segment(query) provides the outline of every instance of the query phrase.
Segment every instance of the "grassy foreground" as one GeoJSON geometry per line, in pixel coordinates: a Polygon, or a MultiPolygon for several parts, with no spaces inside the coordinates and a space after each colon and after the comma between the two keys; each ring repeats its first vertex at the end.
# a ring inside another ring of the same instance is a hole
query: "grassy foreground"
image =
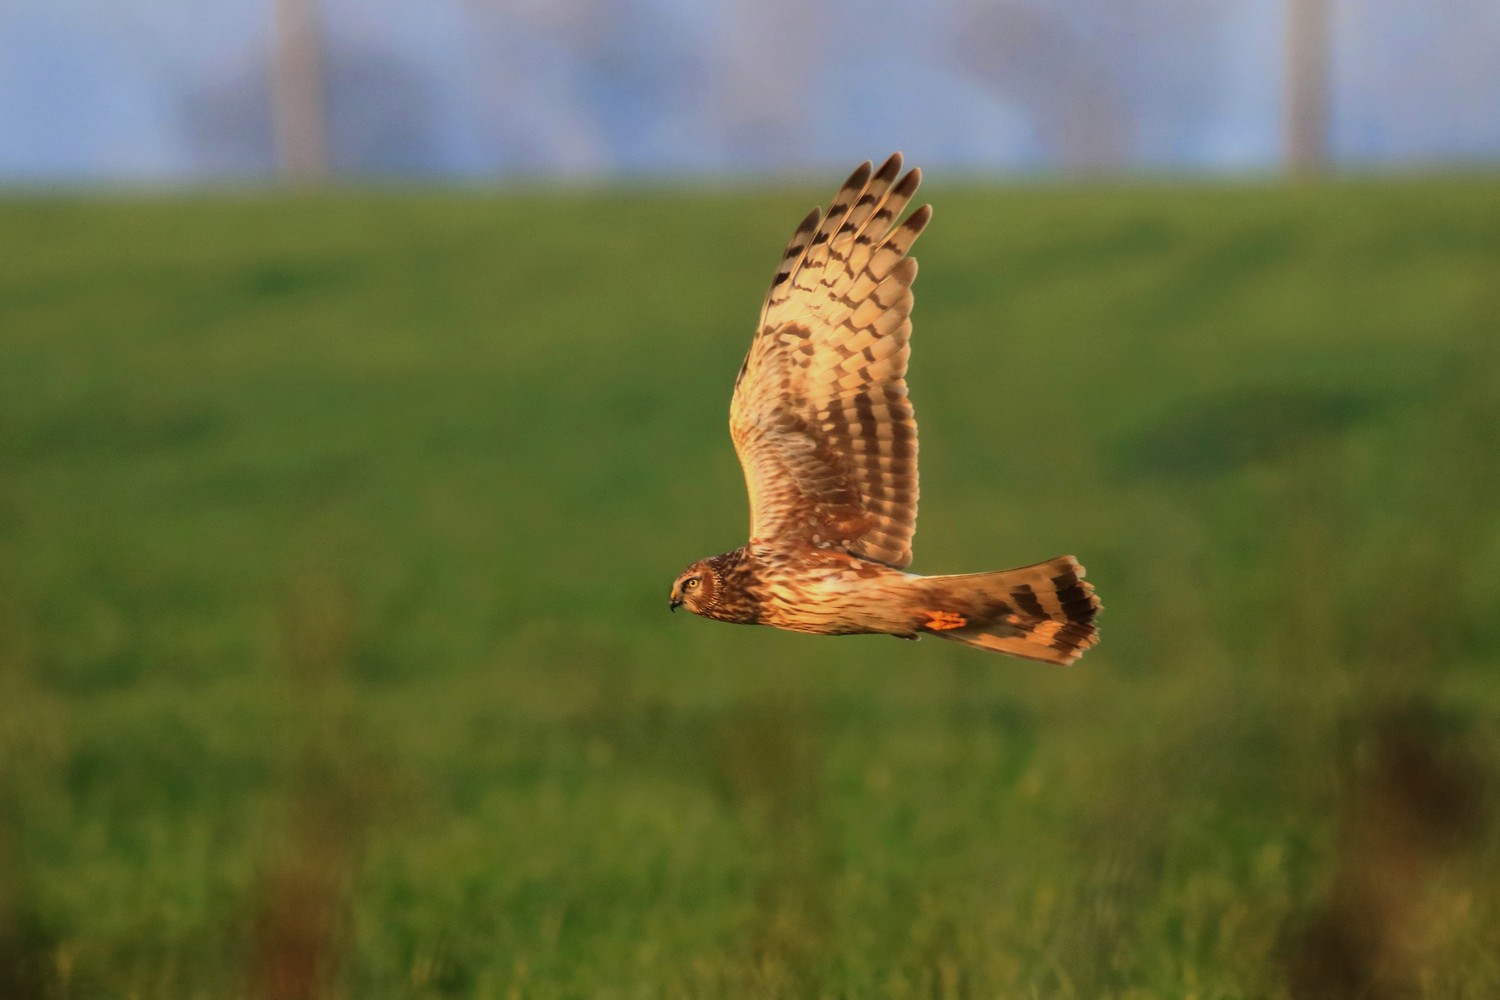
{"type": "Polygon", "coordinates": [[[1500,179],[1308,186],[984,189],[930,185],[938,216],[921,243],[912,390],[922,428],[924,497],[916,571],[975,572],[1076,552],[1105,599],[1104,643],[1073,669],[1042,668],[933,641],[823,640],[666,615],[667,586],[682,564],[743,541],[746,501],[726,430],[729,387],[789,227],[825,192],[9,200],[0,213],[0,997],[1488,997],[1500,994],[1500,617],[1500,179]]]}

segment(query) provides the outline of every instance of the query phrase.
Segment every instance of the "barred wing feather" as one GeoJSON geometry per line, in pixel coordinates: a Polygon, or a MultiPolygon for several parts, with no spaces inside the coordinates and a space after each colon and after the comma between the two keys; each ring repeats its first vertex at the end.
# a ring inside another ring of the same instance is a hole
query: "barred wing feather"
{"type": "Polygon", "coordinates": [[[907,254],[932,216],[925,205],[897,224],[921,181],[918,169],[901,176],[902,157],[896,153],[874,172],[866,162],[848,178],[825,214],[813,211],[795,231],[763,307],[760,326],[739,374],[731,408],[731,431],[750,494],[752,543],[787,548],[807,544],[838,549],[901,569],[910,563],[918,500],[917,429],[905,382],[917,261],[907,254]]]}

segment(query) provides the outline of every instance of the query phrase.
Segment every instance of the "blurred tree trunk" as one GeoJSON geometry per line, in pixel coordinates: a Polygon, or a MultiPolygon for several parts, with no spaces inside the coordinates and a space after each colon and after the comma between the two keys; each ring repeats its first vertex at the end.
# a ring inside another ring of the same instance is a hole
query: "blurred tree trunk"
{"type": "Polygon", "coordinates": [[[316,0],[275,0],[275,47],[273,69],[273,101],[278,169],[283,177],[294,182],[313,183],[325,178],[328,171],[328,153],[324,111],[321,25],[316,0]]]}
{"type": "Polygon", "coordinates": [[[1287,167],[1292,173],[1307,174],[1320,172],[1327,166],[1329,113],[1330,37],[1328,0],[1286,0],[1286,147],[1287,167]]]}

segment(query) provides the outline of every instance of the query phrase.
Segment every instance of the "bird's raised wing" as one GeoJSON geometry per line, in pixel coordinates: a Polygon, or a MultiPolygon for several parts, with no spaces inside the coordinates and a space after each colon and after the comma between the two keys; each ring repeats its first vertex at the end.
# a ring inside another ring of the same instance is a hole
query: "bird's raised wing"
{"type": "Polygon", "coordinates": [[[797,227],[763,307],[760,326],[739,374],[731,408],[731,431],[750,495],[752,543],[784,547],[806,544],[837,549],[902,569],[910,562],[918,499],[917,430],[905,383],[916,260],[906,255],[930,219],[931,206],[923,206],[896,225],[920,183],[919,169],[900,176],[902,157],[895,153],[875,172],[866,162],[849,177],[823,216],[816,209],[797,227]]]}

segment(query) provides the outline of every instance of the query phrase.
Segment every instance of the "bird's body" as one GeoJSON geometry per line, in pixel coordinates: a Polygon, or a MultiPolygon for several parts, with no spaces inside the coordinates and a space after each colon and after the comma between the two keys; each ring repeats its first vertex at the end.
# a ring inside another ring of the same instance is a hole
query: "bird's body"
{"type": "Polygon", "coordinates": [[[707,560],[723,583],[724,600],[699,612],[706,617],[736,623],[769,625],[788,630],[819,634],[910,633],[903,615],[893,614],[889,597],[896,589],[919,577],[836,551],[809,546],[799,549],[749,544],[742,548],[707,560]]]}
{"type": "Polygon", "coordinates": [[[737,378],[731,410],[731,434],[745,474],[751,505],[751,542],[739,549],[689,565],[673,585],[671,604],[713,619],[819,634],[885,633],[909,639],[932,633],[973,646],[1050,662],[1069,663],[1097,641],[1093,620],[1100,606],[1071,555],[1015,570],[955,576],[918,576],[908,572],[917,506],[917,428],[905,384],[916,261],[907,254],[932,215],[926,205],[896,225],[921,180],[916,169],[900,177],[901,157],[896,153],[874,173],[867,162],[852,174],[824,215],[816,210],[797,228],[766,299],[758,332],[737,378]]]}

